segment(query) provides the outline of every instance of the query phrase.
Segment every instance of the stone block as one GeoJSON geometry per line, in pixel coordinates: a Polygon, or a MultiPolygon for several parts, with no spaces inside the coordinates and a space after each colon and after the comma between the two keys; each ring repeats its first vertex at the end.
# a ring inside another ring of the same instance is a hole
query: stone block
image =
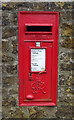
{"type": "Polygon", "coordinates": [[[72,119],[72,106],[69,106],[61,105],[61,107],[58,107],[58,111],[56,113],[57,118],[68,119],[72,119]]]}
{"type": "Polygon", "coordinates": [[[71,50],[61,48],[59,52],[59,62],[60,60],[59,65],[60,63],[73,64],[74,63],[74,59],[73,55],[74,57],[74,52],[70,49],[71,50]]]}
{"type": "Polygon", "coordinates": [[[9,49],[9,41],[5,39],[2,41],[2,50],[3,52],[7,52],[9,49]]]}
{"type": "Polygon", "coordinates": [[[17,48],[18,50],[17,45],[17,41],[13,40],[15,41],[12,41],[13,50],[12,53],[16,54],[18,52],[17,48]]]}
{"type": "Polygon", "coordinates": [[[16,75],[17,73],[17,65],[12,64],[14,65],[10,64],[5,64],[4,66],[3,64],[2,70],[4,74],[12,75],[10,74],[12,74],[16,75]]]}
{"type": "Polygon", "coordinates": [[[74,70],[74,64],[66,63],[61,63],[60,66],[60,70],[63,71],[69,71],[74,70]]]}
{"type": "Polygon", "coordinates": [[[17,73],[17,65],[7,65],[6,68],[6,72],[9,73],[13,74],[17,73]]]}
{"type": "Polygon", "coordinates": [[[14,1],[13,3],[9,2],[11,3],[4,3],[2,4],[2,8],[3,12],[5,10],[11,10],[16,7],[14,1]]]}
{"type": "Polygon", "coordinates": [[[67,37],[65,38],[61,38],[63,39],[61,43],[60,41],[60,45],[65,48],[69,48],[72,49],[70,48],[74,49],[74,39],[71,37],[67,37]]]}
{"type": "MultiPolygon", "coordinates": [[[[9,76],[7,77],[3,77],[2,80],[3,86],[7,88],[7,87],[13,86],[11,85],[15,85],[15,83],[18,84],[18,80],[19,82],[18,77],[13,76],[9,76]]],[[[13,87],[11,87],[11,88],[12,88],[13,87]]]]}
{"type": "Polygon", "coordinates": [[[6,38],[14,36],[16,36],[17,30],[17,26],[12,27],[14,26],[9,27],[11,26],[5,26],[7,27],[3,27],[2,32],[3,33],[2,36],[3,39],[6,38]]]}
{"type": "Polygon", "coordinates": [[[67,10],[72,10],[72,2],[49,2],[48,5],[48,10],[51,11],[57,11],[61,13],[63,10],[63,12],[67,10]]]}
{"type": "Polygon", "coordinates": [[[10,25],[9,24],[9,20],[7,16],[7,18],[3,17],[5,18],[2,18],[2,26],[10,25]]]}
{"type": "Polygon", "coordinates": [[[3,107],[4,106],[8,106],[8,107],[12,106],[16,106],[16,99],[13,97],[7,97],[9,98],[6,97],[2,102],[3,107]]]}
{"type": "Polygon", "coordinates": [[[61,27],[61,36],[65,36],[63,37],[67,36],[70,36],[71,38],[72,34],[72,24],[64,23],[63,23],[61,27]]]}
{"type": "Polygon", "coordinates": [[[4,28],[4,26],[8,26],[11,25],[9,26],[13,25],[13,26],[17,25],[18,21],[17,18],[18,20],[17,15],[18,13],[16,11],[16,14],[14,10],[14,12],[9,12],[7,13],[6,11],[2,13],[2,24],[4,28]]]}
{"type": "Polygon", "coordinates": [[[14,59],[14,58],[8,55],[3,54],[2,58],[2,62],[8,62],[8,63],[15,60],[14,59]]]}
{"type": "Polygon", "coordinates": [[[64,10],[60,12],[60,25],[62,25],[64,23],[70,23],[68,22],[72,23],[72,9],[70,10],[65,10],[64,8],[64,10]]]}

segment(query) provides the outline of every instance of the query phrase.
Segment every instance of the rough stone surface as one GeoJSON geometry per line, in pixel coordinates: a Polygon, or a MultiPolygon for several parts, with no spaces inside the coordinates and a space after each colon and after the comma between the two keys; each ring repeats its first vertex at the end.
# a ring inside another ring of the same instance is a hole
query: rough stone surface
{"type": "Polygon", "coordinates": [[[36,2],[8,2],[2,4],[2,26],[3,24],[2,33],[2,60],[3,64],[1,65],[0,66],[2,66],[3,76],[2,74],[3,80],[3,87],[2,92],[3,90],[2,102],[3,120],[5,120],[8,118],[48,118],[51,120],[53,117],[54,119],[55,120],[70,120],[74,119],[74,115],[72,111],[74,104],[72,104],[73,102],[73,97],[74,91],[72,88],[72,87],[74,84],[74,74],[73,76],[74,68],[74,38],[72,34],[74,29],[72,23],[72,10],[73,10],[72,6],[73,2],[36,2]],[[18,11],[58,11],[60,12],[60,16],[59,33],[59,52],[58,76],[58,96],[57,105],[56,107],[42,106],[30,106],[19,107],[18,104],[18,85],[19,87],[18,78],[18,35],[17,37],[18,29],[18,11]]]}

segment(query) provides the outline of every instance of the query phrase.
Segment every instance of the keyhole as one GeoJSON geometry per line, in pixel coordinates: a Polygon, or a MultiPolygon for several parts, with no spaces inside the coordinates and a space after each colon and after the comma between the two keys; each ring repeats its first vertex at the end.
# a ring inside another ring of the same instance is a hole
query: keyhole
{"type": "Polygon", "coordinates": [[[34,80],[32,78],[32,73],[29,73],[29,81],[30,81],[34,80]]]}

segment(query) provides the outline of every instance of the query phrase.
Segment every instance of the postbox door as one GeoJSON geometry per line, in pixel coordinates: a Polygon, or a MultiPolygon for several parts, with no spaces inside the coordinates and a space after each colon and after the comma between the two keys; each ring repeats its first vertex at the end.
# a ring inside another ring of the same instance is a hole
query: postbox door
{"type": "Polygon", "coordinates": [[[57,93],[57,88],[58,64],[58,29],[59,13],[57,12],[42,12],[32,11],[34,12],[28,11],[20,11],[19,14],[19,36],[19,41],[18,45],[19,53],[18,51],[19,63],[19,73],[19,105],[21,106],[36,105],[40,106],[45,105],[54,106],[56,105],[57,93]]]}
{"type": "Polygon", "coordinates": [[[22,74],[23,78],[21,79],[23,79],[22,94],[22,98],[23,102],[32,102],[36,101],[36,102],[38,101],[45,102],[43,101],[47,102],[52,101],[52,88],[51,90],[52,84],[51,85],[52,77],[52,63],[53,47],[53,43],[49,42],[39,42],[39,45],[40,46],[36,46],[36,45],[38,42],[27,42],[25,40],[23,45],[22,43],[22,49],[21,49],[23,53],[22,60],[21,70],[22,69],[23,69],[22,74]]]}

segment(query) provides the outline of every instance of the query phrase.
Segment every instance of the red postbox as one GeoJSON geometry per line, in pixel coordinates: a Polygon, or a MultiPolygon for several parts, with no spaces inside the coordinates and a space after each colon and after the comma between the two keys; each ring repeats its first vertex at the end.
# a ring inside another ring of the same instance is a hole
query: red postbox
{"type": "Polygon", "coordinates": [[[19,72],[19,105],[22,106],[54,106],[56,105],[57,97],[57,92],[58,66],[58,33],[59,25],[58,27],[59,17],[59,13],[57,12],[31,11],[20,11],[19,14],[18,24],[19,26],[19,34],[18,51],[19,58],[18,56],[19,62],[18,66],[19,72]]]}

